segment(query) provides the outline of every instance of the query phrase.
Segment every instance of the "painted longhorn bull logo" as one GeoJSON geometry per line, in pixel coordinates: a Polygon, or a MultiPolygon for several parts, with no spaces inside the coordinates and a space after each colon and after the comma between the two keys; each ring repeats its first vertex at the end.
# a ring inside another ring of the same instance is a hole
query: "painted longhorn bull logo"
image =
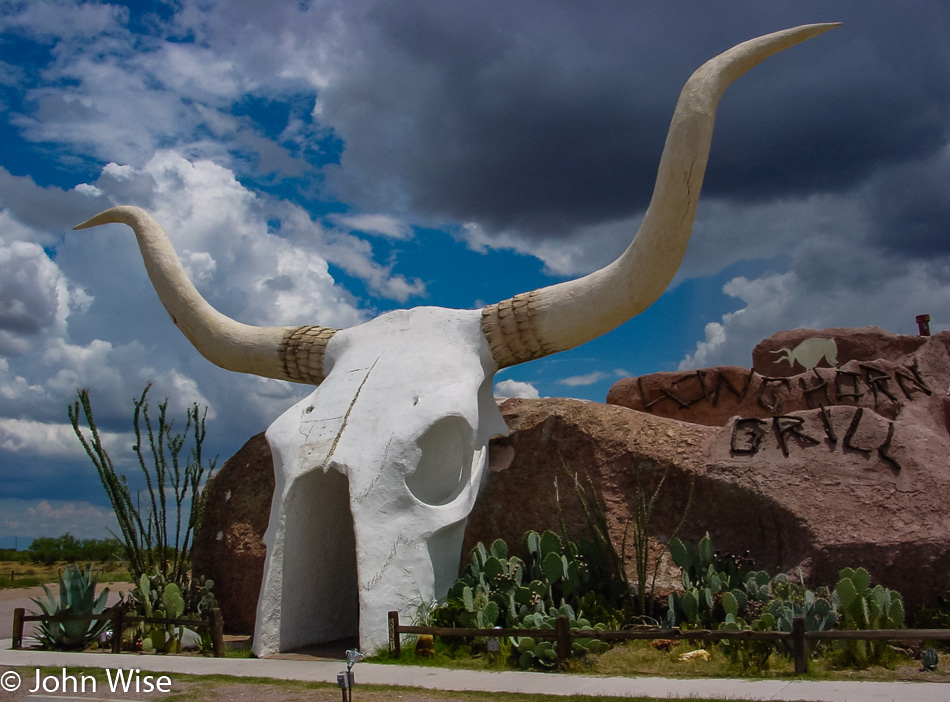
{"type": "Polygon", "coordinates": [[[420,600],[430,602],[443,595],[456,576],[465,524],[483,479],[489,438],[508,433],[492,396],[492,377],[500,369],[578,346],[607,332],[642,311],[661,295],[679,266],[691,232],[708,157],[717,103],[730,82],[768,57],[837,25],[800,26],[745,42],[702,65],[688,80],[676,105],[651,201],[634,241],[616,261],[586,277],[528,292],[477,311],[425,307],[387,313],[365,324],[339,331],[315,325],[295,328],[246,326],[215,311],[193,287],[164,232],[151,216],[136,207],[112,207],[76,228],[121,222],[133,228],[151,281],[173,321],[203,356],[224,369],[318,386],[310,395],[283,414],[266,432],[275,459],[276,487],[266,536],[267,557],[252,649],[259,656],[355,635],[365,651],[386,643],[388,609],[408,610],[420,600]]]}
{"type": "Polygon", "coordinates": [[[796,362],[806,370],[814,369],[824,359],[831,368],[837,367],[837,346],[834,338],[811,337],[801,342],[792,349],[785,347],[770,352],[774,354],[786,354],[775,359],[774,363],[786,362],[793,368],[796,362]]]}

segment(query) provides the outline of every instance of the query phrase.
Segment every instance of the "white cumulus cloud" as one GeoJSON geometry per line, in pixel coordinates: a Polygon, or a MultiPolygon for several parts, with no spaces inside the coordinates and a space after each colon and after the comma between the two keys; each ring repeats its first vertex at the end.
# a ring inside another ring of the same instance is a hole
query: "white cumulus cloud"
{"type": "Polygon", "coordinates": [[[537,399],[539,396],[539,391],[531,383],[507,379],[495,384],[494,389],[495,396],[509,398],[513,397],[531,399],[537,399]]]}
{"type": "Polygon", "coordinates": [[[584,386],[592,385],[608,377],[610,374],[600,371],[595,371],[587,374],[567,377],[557,380],[559,384],[571,387],[584,386]]]}
{"type": "Polygon", "coordinates": [[[372,235],[378,235],[394,239],[407,239],[411,237],[411,228],[397,218],[390,215],[380,214],[371,214],[367,213],[334,217],[334,220],[347,229],[361,232],[372,235]]]}
{"type": "MultiPolygon", "coordinates": [[[[85,453],[71,425],[47,423],[27,420],[0,418],[0,449],[7,451],[41,457],[72,458],[85,457],[85,453]]],[[[106,450],[117,454],[134,443],[134,437],[131,433],[121,434],[110,432],[100,432],[100,437],[106,450]]]]}
{"type": "Polygon", "coordinates": [[[111,534],[119,532],[117,521],[111,508],[99,506],[83,501],[49,500],[29,500],[6,498],[0,498],[0,534],[9,535],[18,535],[35,538],[44,536],[54,537],[69,533],[78,538],[108,538],[111,534]]]}

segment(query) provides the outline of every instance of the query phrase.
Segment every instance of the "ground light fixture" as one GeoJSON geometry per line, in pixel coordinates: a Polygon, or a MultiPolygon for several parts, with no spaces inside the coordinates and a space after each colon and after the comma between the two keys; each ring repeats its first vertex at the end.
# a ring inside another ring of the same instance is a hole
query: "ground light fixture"
{"type": "Polygon", "coordinates": [[[355,677],[352,669],[355,663],[363,659],[364,655],[356,649],[350,649],[346,651],[347,670],[337,675],[337,683],[341,690],[342,698],[342,702],[352,702],[352,692],[355,682],[355,677]]]}

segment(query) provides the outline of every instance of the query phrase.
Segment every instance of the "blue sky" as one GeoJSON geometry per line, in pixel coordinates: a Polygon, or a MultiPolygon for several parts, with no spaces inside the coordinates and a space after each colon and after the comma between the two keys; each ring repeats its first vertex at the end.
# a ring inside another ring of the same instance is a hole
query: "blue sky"
{"type": "Polygon", "coordinates": [[[731,87],[721,105],[709,168],[690,248],[672,287],[651,309],[613,332],[578,349],[500,372],[497,393],[603,399],[612,383],[623,375],[727,364],[748,366],[754,343],[784,328],[878,325],[894,332],[915,333],[914,315],[929,312],[934,330],[950,327],[950,133],[950,11],[944,2],[596,2],[456,2],[349,0],[285,3],[152,0],[132,3],[4,2],[0,13],[0,545],[43,535],[105,536],[110,513],[94,471],[72,434],[64,407],[86,386],[117,461],[129,474],[131,401],[148,381],[179,415],[193,400],[209,407],[209,450],[224,460],[308,391],[304,387],[229,373],[208,364],[174,329],[149,285],[130,231],[118,225],[72,233],[71,226],[115,203],[149,209],[165,227],[201,293],[228,315],[250,324],[349,326],[391,309],[420,305],[473,308],[600,268],[629,245],[649,197],[672,106],[687,76],[705,60],[747,38],[804,23],[842,20],[844,26],[771,59],[731,87]]]}

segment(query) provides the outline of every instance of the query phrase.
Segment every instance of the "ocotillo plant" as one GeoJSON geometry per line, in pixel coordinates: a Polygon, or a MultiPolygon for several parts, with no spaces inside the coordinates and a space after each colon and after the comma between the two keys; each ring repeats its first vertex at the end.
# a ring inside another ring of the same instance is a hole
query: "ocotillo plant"
{"type": "Polygon", "coordinates": [[[187,585],[191,541],[203,508],[203,483],[213,472],[215,460],[205,463],[202,457],[202,445],[206,435],[205,415],[195,403],[188,409],[184,432],[175,433],[167,416],[167,400],[159,404],[158,424],[152,425],[147,399],[150,383],[134,402],[133,423],[136,442],[133,448],[146,483],[147,497],[144,510],[139,507],[137,496],[132,496],[126,476],[117,474],[112,460],[103,445],[93,414],[88,389],[78,390],[77,400],[67,408],[70,421],[79,440],[95,466],[117,518],[130,572],[136,582],[145,574],[158,573],[169,582],[177,583],[184,589],[187,585]],[[193,440],[189,457],[183,462],[181,455],[189,434],[193,440]],[[88,439],[80,424],[80,413],[84,416],[89,430],[88,439]],[[191,502],[185,515],[185,502],[191,502]]]}

